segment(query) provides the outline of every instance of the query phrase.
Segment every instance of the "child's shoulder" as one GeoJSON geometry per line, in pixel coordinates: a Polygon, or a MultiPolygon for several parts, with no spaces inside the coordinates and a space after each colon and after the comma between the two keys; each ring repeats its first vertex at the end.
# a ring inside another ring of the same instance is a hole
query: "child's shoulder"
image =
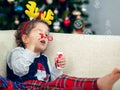
{"type": "Polygon", "coordinates": [[[12,56],[13,55],[17,56],[18,55],[23,52],[24,48],[20,47],[17,47],[13,49],[8,53],[7,60],[8,62],[12,56]]]}
{"type": "Polygon", "coordinates": [[[25,49],[22,47],[15,47],[17,48],[13,48],[10,52],[22,51],[25,49]]]}

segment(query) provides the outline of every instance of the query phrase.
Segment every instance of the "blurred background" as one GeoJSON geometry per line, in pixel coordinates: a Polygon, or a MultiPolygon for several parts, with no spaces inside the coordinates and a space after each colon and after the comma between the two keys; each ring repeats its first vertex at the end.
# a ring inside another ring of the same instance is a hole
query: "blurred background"
{"type": "MultiPolygon", "coordinates": [[[[119,26],[120,17],[119,19],[120,13],[119,11],[120,7],[120,0],[79,0],[32,0],[35,1],[37,3],[37,7],[39,7],[39,11],[41,11],[51,9],[54,13],[55,14],[53,22],[51,26],[50,25],[51,31],[51,32],[62,33],[84,34],[107,35],[120,35],[120,29],[119,31],[120,24],[119,26]]],[[[26,4],[31,0],[0,0],[0,30],[16,30],[19,24],[22,22],[29,20],[29,18],[24,12],[26,8],[26,4]]]]}

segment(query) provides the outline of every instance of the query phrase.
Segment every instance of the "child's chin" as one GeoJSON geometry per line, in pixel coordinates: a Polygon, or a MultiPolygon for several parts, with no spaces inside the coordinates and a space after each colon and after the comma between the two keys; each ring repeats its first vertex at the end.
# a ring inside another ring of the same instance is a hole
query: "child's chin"
{"type": "Polygon", "coordinates": [[[42,48],[41,50],[43,53],[46,49],[47,48],[42,48]]]}
{"type": "Polygon", "coordinates": [[[38,49],[41,50],[46,50],[46,46],[39,46],[38,49]]]}

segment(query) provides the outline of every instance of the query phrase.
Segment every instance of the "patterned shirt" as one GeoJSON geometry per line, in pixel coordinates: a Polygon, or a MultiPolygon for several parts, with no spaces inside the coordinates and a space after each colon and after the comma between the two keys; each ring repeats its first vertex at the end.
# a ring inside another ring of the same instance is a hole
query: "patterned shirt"
{"type": "Polygon", "coordinates": [[[7,78],[13,81],[16,81],[23,82],[27,80],[37,80],[46,81],[44,82],[52,81],[62,74],[62,70],[58,70],[55,66],[51,69],[50,63],[48,58],[44,55],[42,54],[38,56],[36,56],[36,54],[31,51],[27,49],[25,49],[21,47],[18,47],[12,50],[11,51],[8,56],[7,61],[7,78]]]}

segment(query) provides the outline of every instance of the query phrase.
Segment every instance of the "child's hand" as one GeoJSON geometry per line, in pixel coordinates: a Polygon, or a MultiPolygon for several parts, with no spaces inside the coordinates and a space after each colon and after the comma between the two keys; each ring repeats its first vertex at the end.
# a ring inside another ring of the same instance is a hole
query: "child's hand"
{"type": "Polygon", "coordinates": [[[66,63],[65,56],[63,55],[59,57],[56,57],[55,59],[55,63],[56,67],[59,66],[60,68],[64,68],[65,66],[65,61],[66,63]]]}

